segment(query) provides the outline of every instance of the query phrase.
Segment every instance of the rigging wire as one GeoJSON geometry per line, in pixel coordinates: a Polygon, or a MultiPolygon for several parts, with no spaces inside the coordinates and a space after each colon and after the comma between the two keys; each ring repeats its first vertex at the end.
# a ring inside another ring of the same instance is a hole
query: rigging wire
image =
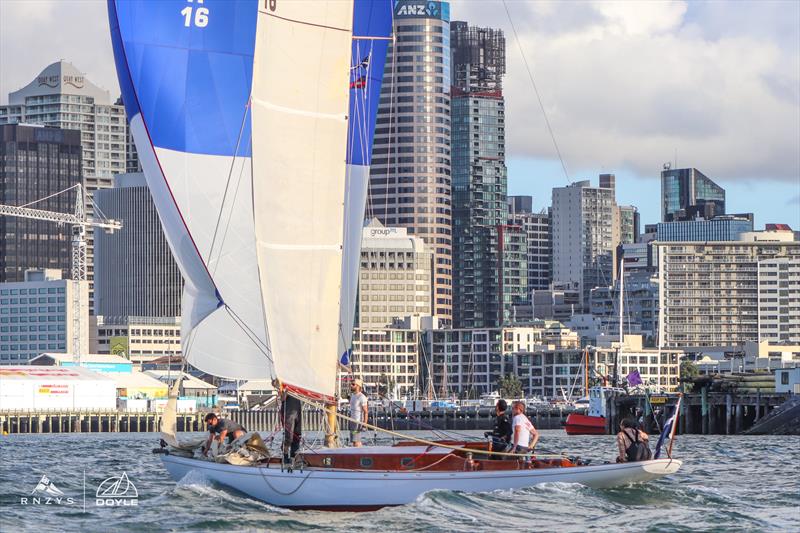
{"type": "Polygon", "coordinates": [[[531,69],[528,62],[513,20],[510,13],[506,0],[502,0],[503,5],[518,47],[541,110],[545,121],[546,126],[557,154],[567,182],[570,180],[566,165],[560,150],[544,105],[541,97],[531,69]]]}

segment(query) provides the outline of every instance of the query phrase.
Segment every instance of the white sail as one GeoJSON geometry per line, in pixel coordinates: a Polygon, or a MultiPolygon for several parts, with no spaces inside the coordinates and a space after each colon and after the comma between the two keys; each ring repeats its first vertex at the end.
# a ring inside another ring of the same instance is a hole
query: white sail
{"type": "Polygon", "coordinates": [[[253,144],[253,197],[256,246],[263,304],[276,376],[288,387],[302,394],[332,398],[334,393],[340,314],[339,304],[342,269],[349,76],[353,13],[353,0],[265,2],[259,6],[252,90],[253,144]]]}

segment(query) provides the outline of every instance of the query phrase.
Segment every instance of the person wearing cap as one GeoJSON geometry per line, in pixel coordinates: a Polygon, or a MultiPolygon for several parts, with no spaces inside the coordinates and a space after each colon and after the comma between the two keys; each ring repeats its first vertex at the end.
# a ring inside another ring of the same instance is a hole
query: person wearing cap
{"type": "Polygon", "coordinates": [[[349,422],[350,438],[351,444],[355,447],[362,447],[361,437],[362,424],[367,422],[368,418],[368,400],[362,391],[363,385],[363,380],[359,378],[355,378],[351,384],[351,394],[349,402],[349,416],[352,420],[349,422]]]}

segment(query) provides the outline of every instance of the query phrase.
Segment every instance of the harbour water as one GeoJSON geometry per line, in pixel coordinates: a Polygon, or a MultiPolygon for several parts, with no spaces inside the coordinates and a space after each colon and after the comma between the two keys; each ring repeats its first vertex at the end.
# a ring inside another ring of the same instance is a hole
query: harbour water
{"type": "MultiPolygon", "coordinates": [[[[595,490],[568,484],[549,484],[522,490],[470,495],[439,490],[424,495],[411,505],[358,514],[291,511],[275,508],[197,478],[173,482],[151,450],[157,444],[155,434],[65,434],[57,435],[19,435],[0,437],[0,531],[93,532],[132,531],[391,531],[416,532],[585,531],[591,529],[615,531],[800,531],[800,437],[681,435],[673,452],[685,461],[681,471],[672,477],[649,484],[615,489],[595,490]],[[139,494],[135,502],[97,501],[97,489],[107,478],[118,478],[124,472],[139,494]],[[57,497],[31,494],[44,475],[65,495],[57,497]]],[[[561,430],[544,430],[540,445],[543,449],[568,451],[599,461],[614,459],[614,436],[569,437],[561,430]]]]}

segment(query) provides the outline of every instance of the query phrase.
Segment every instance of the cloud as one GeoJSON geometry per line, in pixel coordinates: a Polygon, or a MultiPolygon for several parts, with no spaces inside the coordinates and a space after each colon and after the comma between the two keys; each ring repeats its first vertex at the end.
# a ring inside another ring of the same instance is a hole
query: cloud
{"type": "MultiPolygon", "coordinates": [[[[533,69],[539,89],[568,168],[622,170],[641,176],[654,176],[677,149],[679,166],[696,166],[720,182],[757,178],[800,181],[800,2],[768,1],[749,2],[619,1],[574,2],[506,0],[526,56],[533,69]]],[[[0,0],[0,102],[6,102],[7,93],[28,84],[45,66],[61,58],[69,60],[97,84],[118,95],[104,0],[0,0]]],[[[551,158],[556,157],[502,3],[497,0],[453,0],[451,17],[474,24],[504,28],[507,40],[508,72],[506,77],[508,157],[551,158]]]]}
{"type": "Polygon", "coordinates": [[[105,0],[0,0],[0,103],[7,103],[8,93],[22,88],[35,78],[46,66],[60,59],[70,61],[94,83],[110,91],[112,98],[117,98],[119,91],[110,38],[105,0]]]}
{"type": "MultiPolygon", "coordinates": [[[[695,166],[719,181],[757,177],[800,181],[800,4],[787,2],[711,2],[692,4],[684,2],[525,2],[510,0],[506,2],[568,168],[600,168],[626,170],[641,176],[656,176],[662,163],[673,159],[677,149],[679,166],[695,166]]],[[[452,18],[506,30],[508,69],[505,81],[509,157],[554,158],[555,154],[502,2],[453,1],[452,18]]]]}

